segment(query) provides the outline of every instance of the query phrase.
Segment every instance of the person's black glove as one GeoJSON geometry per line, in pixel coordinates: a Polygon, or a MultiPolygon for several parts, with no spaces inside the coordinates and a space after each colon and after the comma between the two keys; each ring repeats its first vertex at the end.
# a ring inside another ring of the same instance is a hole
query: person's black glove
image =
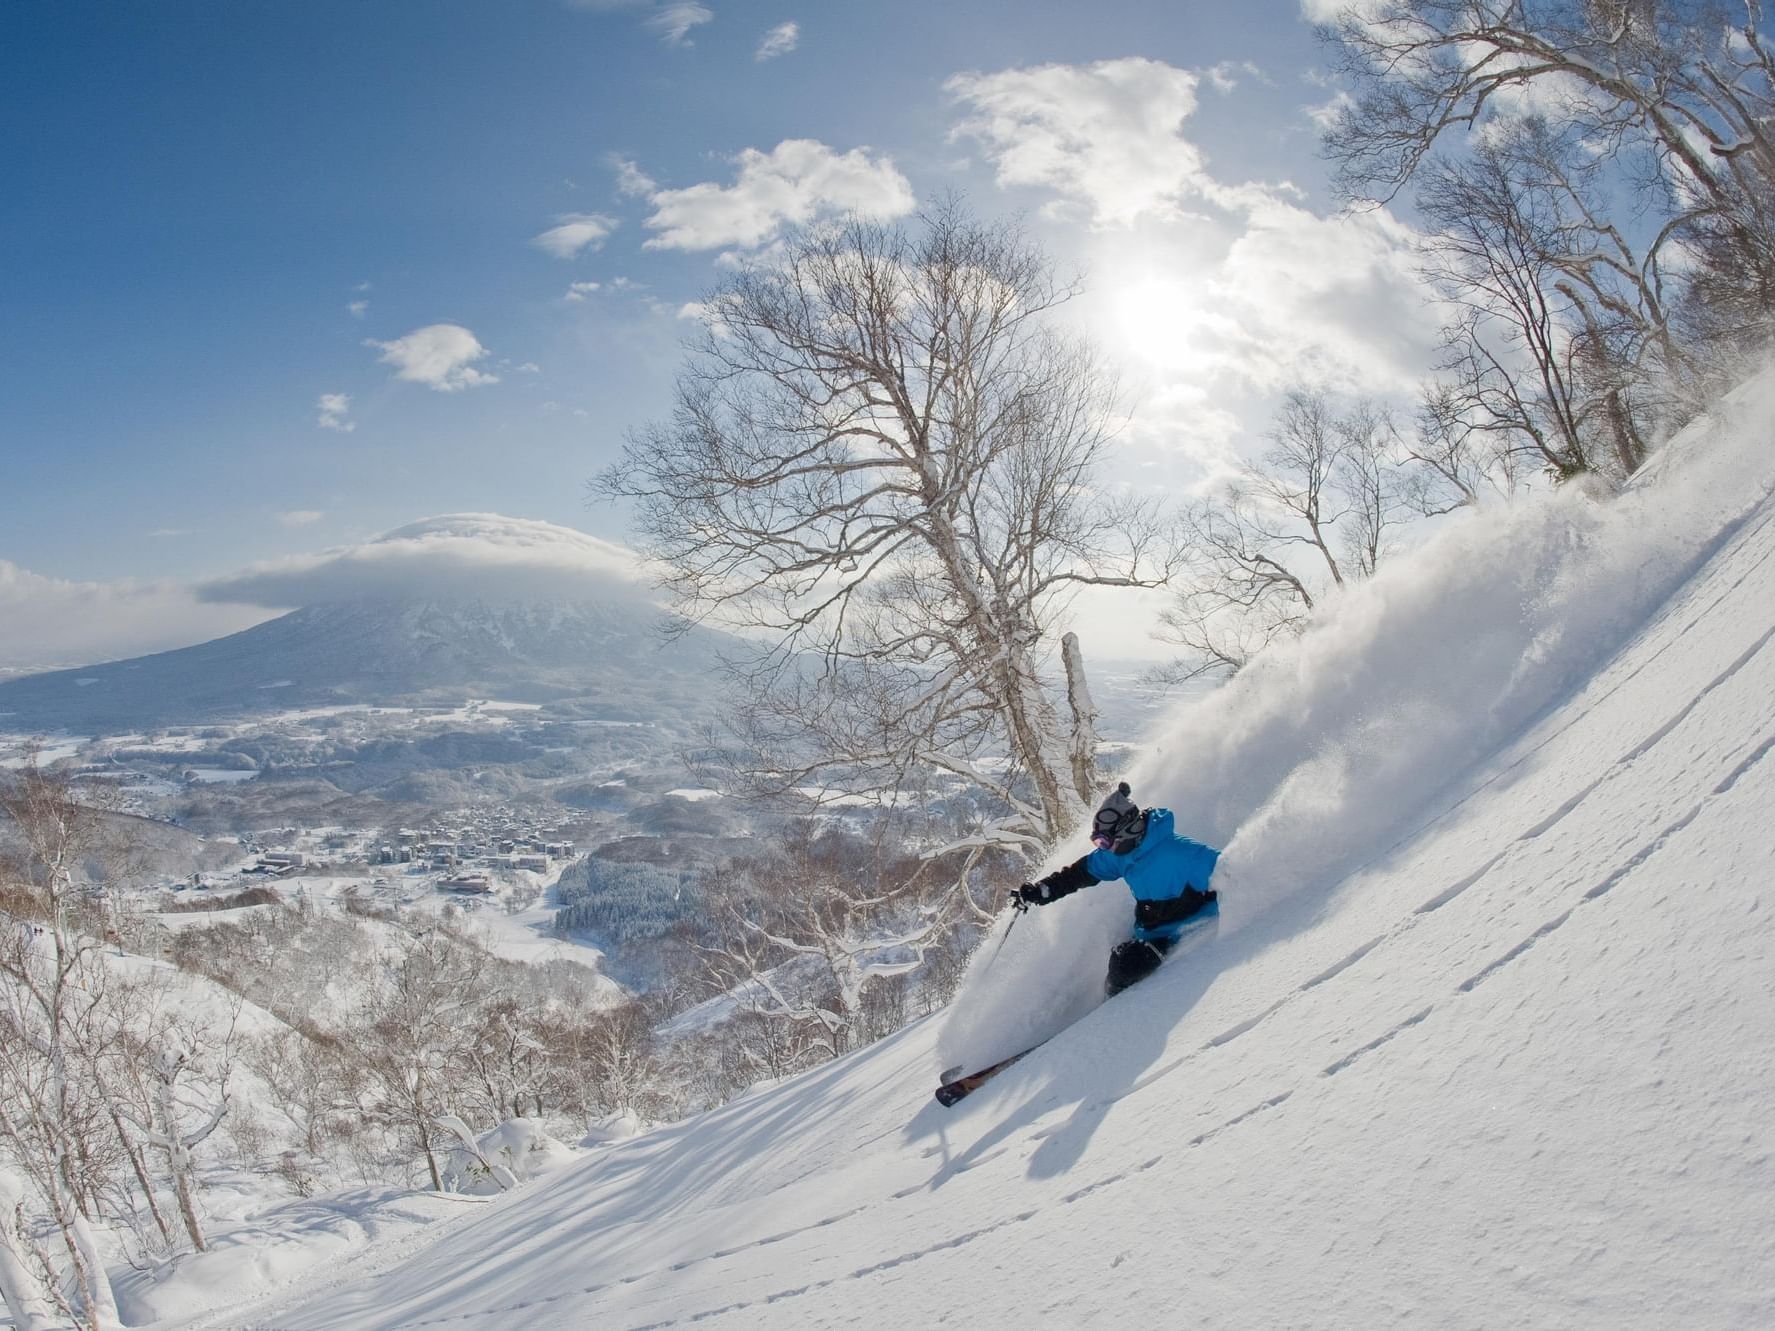
{"type": "Polygon", "coordinates": [[[1030,905],[1046,905],[1050,899],[1048,888],[1045,884],[1025,882],[1013,891],[1013,896],[1022,907],[1026,908],[1030,905]]]}

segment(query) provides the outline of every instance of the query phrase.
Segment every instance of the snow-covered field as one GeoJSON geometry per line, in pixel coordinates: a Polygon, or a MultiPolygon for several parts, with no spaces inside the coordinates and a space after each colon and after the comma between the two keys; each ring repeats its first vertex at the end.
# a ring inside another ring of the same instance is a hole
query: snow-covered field
{"type": "MultiPolygon", "coordinates": [[[[1648,493],[1601,510],[1561,497],[1451,530],[1425,559],[1361,592],[1297,651],[1175,719],[1134,777],[1137,795],[1174,805],[1183,824],[1227,844],[1220,936],[1110,1004],[1092,1006],[1104,951],[1125,921],[1126,901],[1112,885],[1032,915],[989,969],[982,958],[953,1011],[821,1069],[688,1122],[607,1147],[529,1187],[388,1237],[340,1246],[326,1273],[180,1325],[300,1330],[884,1326],[1764,1327],[1775,1323],[1775,914],[1763,898],[1775,846],[1775,502],[1770,501],[1775,386],[1765,380],[1738,394],[1724,426],[1648,493]],[[952,1111],[929,1099],[946,1056],[1056,1029],[1048,1044],[952,1111]]],[[[276,1284],[243,1262],[238,1295],[276,1284]]]]}
{"type": "Polygon", "coordinates": [[[18,769],[33,761],[45,766],[76,755],[85,741],[79,739],[58,738],[52,742],[41,742],[38,737],[24,734],[0,733],[0,768],[18,769]]]}
{"type": "MultiPolygon", "coordinates": [[[[435,892],[430,875],[403,874],[393,877],[317,877],[283,880],[279,890],[287,897],[306,891],[315,902],[331,901],[351,892],[374,901],[386,893],[405,908],[436,913],[454,909],[467,917],[466,931],[492,953],[508,960],[537,964],[553,960],[569,960],[598,971],[605,953],[586,940],[559,937],[552,932],[558,904],[552,891],[565,863],[556,865],[548,874],[509,870],[495,892],[485,896],[435,892]],[[520,883],[536,894],[532,904],[520,910],[507,910],[504,898],[520,883]]],[[[226,919],[240,911],[159,917],[166,921],[226,919]]],[[[624,996],[620,986],[600,974],[599,985],[615,1001],[624,996]]]]}
{"type": "MultiPolygon", "coordinates": [[[[93,746],[101,746],[105,753],[123,749],[144,753],[174,754],[205,751],[225,739],[263,732],[298,732],[310,722],[344,721],[392,734],[442,727],[496,731],[511,727],[513,721],[542,712],[541,704],[487,699],[469,699],[455,708],[354,704],[288,709],[233,723],[177,728],[171,733],[150,734],[57,735],[48,739],[25,732],[9,732],[4,725],[8,713],[0,712],[0,767],[19,767],[26,761],[27,745],[35,749],[36,759],[42,766],[79,756],[93,746]]],[[[234,781],[250,779],[256,772],[196,767],[199,780],[234,781]]],[[[286,740],[319,742],[324,736],[285,733],[286,740]]]]}

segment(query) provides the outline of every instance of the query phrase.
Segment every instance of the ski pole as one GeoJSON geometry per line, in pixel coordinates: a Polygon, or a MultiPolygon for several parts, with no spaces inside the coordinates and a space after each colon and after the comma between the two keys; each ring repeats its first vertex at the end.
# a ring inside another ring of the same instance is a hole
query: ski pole
{"type": "Polygon", "coordinates": [[[1009,924],[997,947],[982,972],[991,968],[1008,939],[1019,917],[1029,909],[1029,903],[1019,896],[1013,898],[1012,906],[1013,912],[1009,924]]]}

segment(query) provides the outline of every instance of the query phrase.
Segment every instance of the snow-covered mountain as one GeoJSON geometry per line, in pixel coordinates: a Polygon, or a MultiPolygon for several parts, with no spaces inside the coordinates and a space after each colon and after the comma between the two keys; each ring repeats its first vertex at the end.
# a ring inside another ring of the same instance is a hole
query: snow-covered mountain
{"type": "Polygon", "coordinates": [[[649,600],[633,566],[614,546],[548,523],[471,514],[428,519],[358,546],[254,568],[205,586],[207,596],[300,609],[241,632],[182,650],[0,682],[0,729],[92,732],[201,722],[272,710],[351,703],[397,703],[471,694],[532,702],[574,697],[610,704],[657,702],[666,706],[705,688],[719,636],[701,631],[664,644],[656,631],[662,614],[649,600]]]}
{"type": "Polygon", "coordinates": [[[368,1246],[347,1202],[292,1204],[191,1262],[191,1279],[241,1287],[321,1232],[332,1235],[325,1273],[185,1325],[343,1331],[862,1326],[1763,1327],[1775,1322],[1775,912],[1765,898],[1775,847],[1775,380],[1763,379],[1674,445],[1659,476],[1606,507],[1567,494],[1455,525],[1418,560],[1360,590],[1300,645],[1173,719],[1134,777],[1136,792],[1225,843],[1220,936],[1106,1005],[1093,996],[1109,941],[1127,926],[1128,898],[1109,884],[1030,915],[997,957],[986,947],[954,1008],[869,1049],[690,1121],[608,1147],[532,1186],[368,1246]],[[929,1098],[944,1061],[1050,1033],[1049,1042],[952,1111],[929,1098]]]}

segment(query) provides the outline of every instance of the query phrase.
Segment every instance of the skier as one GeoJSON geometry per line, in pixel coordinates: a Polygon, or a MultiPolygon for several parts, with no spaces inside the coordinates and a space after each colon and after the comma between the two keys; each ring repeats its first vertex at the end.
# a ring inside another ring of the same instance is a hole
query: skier
{"type": "Polygon", "coordinates": [[[1131,786],[1123,781],[1103,802],[1094,816],[1091,840],[1095,849],[1079,860],[1032,883],[1021,884],[1012,894],[1019,909],[1045,904],[1105,880],[1124,879],[1136,901],[1134,937],[1116,946],[1110,954],[1105,988],[1111,996],[1153,973],[1183,930],[1186,921],[1216,903],[1217,895],[1208,885],[1221,852],[1175,833],[1173,812],[1160,807],[1143,811],[1131,801],[1131,786]]]}

